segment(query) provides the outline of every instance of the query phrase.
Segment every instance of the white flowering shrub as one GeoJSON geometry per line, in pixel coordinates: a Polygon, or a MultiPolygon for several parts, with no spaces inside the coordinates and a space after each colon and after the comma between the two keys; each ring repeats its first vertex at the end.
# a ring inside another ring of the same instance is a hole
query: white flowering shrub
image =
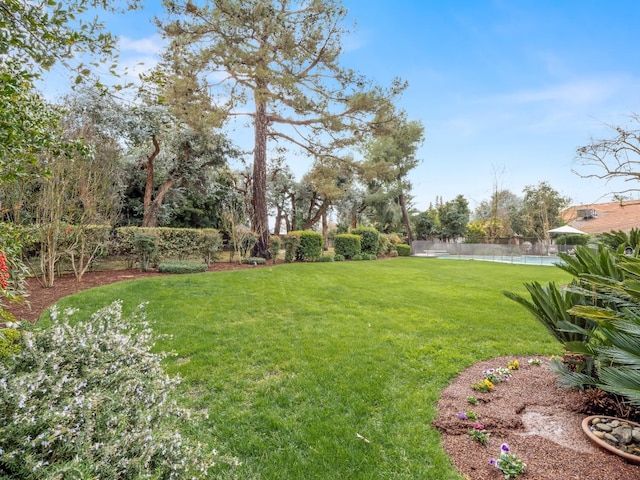
{"type": "Polygon", "coordinates": [[[171,479],[204,478],[217,459],[215,452],[205,452],[201,446],[182,437],[179,432],[180,423],[188,420],[188,412],[178,407],[171,394],[179,381],[165,373],[161,365],[162,354],[151,353],[152,333],[141,308],[129,318],[123,319],[121,302],[114,303],[95,313],[90,320],[72,326],[68,320],[69,311],[58,320],[57,310],[52,309],[52,327],[25,333],[22,352],[0,363],[0,478],[31,479],[171,479]]]}

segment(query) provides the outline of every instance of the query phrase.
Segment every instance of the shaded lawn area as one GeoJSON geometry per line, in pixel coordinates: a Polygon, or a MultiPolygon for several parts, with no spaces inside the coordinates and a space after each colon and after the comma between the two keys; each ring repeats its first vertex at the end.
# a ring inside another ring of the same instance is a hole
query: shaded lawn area
{"type": "Polygon", "coordinates": [[[184,378],[180,391],[185,405],[209,416],[195,420],[189,434],[225,454],[236,456],[243,463],[233,471],[221,465],[216,474],[219,478],[302,479],[348,478],[353,479],[461,479],[440,446],[438,432],[430,427],[441,390],[462,370],[480,360],[503,355],[559,354],[562,347],[522,308],[502,295],[504,289],[525,293],[523,281],[567,283],[571,277],[555,267],[509,265],[485,262],[414,258],[402,258],[383,261],[299,264],[211,274],[165,276],[120,283],[82,292],[61,301],[59,305],[80,307],[79,318],[117,299],[123,299],[126,310],[148,301],[147,311],[157,333],[172,335],[157,342],[157,349],[174,350],[178,355],[167,362],[168,371],[184,378]]]}

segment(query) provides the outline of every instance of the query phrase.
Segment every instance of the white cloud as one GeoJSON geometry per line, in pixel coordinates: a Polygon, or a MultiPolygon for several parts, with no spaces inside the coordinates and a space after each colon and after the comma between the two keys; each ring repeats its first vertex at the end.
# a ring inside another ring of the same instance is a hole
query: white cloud
{"type": "Polygon", "coordinates": [[[166,46],[166,42],[159,34],[155,34],[149,37],[138,39],[134,39],[124,36],[119,37],[119,50],[123,53],[133,52],[148,55],[157,55],[166,46]]]}

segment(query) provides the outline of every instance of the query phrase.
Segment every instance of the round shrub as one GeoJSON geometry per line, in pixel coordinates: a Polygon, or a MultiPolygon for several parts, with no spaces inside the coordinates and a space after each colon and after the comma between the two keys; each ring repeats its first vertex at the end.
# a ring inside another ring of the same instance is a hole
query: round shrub
{"type": "Polygon", "coordinates": [[[411,246],[404,244],[397,244],[396,246],[396,250],[399,256],[410,256],[411,254],[411,246]]]}
{"type": "Polygon", "coordinates": [[[288,263],[294,262],[296,259],[296,253],[297,249],[300,244],[300,237],[294,234],[292,235],[287,235],[284,240],[285,252],[285,262],[288,263]]]}
{"type": "Polygon", "coordinates": [[[261,257],[248,257],[242,259],[242,263],[245,264],[261,265],[266,263],[266,259],[261,257]]]}
{"type": "Polygon", "coordinates": [[[276,263],[279,252],[281,248],[282,244],[280,237],[274,235],[270,237],[270,253],[274,263],[276,263]]]}
{"type": "Polygon", "coordinates": [[[337,234],[334,239],[334,250],[336,254],[342,255],[346,258],[352,258],[356,255],[361,254],[361,236],[354,234],[337,234]]]}
{"type": "Polygon", "coordinates": [[[316,259],[317,262],[324,262],[324,263],[328,262],[332,262],[334,261],[334,257],[329,255],[330,256],[321,256],[316,259]]]}
{"type": "Polygon", "coordinates": [[[152,332],[141,310],[128,318],[123,318],[121,302],[116,302],[92,315],[91,320],[71,325],[67,313],[60,321],[55,306],[51,310],[51,328],[34,330],[23,335],[23,351],[0,364],[0,464],[3,478],[42,479],[75,478],[131,479],[136,478],[161,478],[165,479],[206,478],[208,471],[218,458],[179,433],[180,427],[188,421],[189,412],[177,406],[175,390],[179,380],[165,374],[161,362],[166,355],[151,352],[153,345],[152,332]]]}
{"type": "Polygon", "coordinates": [[[339,254],[335,254],[334,257],[333,256],[335,262],[338,262],[345,261],[345,259],[344,255],[339,254]]]}
{"type": "Polygon", "coordinates": [[[206,263],[195,261],[190,261],[185,260],[181,261],[170,261],[161,263],[158,267],[159,272],[164,273],[180,274],[191,273],[198,273],[206,271],[208,267],[206,263]]]}
{"type": "Polygon", "coordinates": [[[369,254],[377,254],[379,250],[379,240],[380,234],[375,228],[371,227],[360,227],[349,230],[351,234],[359,235],[361,238],[361,252],[369,254]]]}

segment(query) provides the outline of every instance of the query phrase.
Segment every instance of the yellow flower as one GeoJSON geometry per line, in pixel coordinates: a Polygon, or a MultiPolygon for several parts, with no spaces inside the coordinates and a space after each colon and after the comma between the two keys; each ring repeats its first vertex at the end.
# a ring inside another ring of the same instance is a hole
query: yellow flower
{"type": "Polygon", "coordinates": [[[516,359],[509,363],[508,368],[511,370],[518,370],[519,368],[519,361],[516,359]]]}
{"type": "Polygon", "coordinates": [[[487,387],[491,389],[492,388],[494,387],[494,384],[490,381],[488,379],[484,379],[484,382],[487,387]]]}

